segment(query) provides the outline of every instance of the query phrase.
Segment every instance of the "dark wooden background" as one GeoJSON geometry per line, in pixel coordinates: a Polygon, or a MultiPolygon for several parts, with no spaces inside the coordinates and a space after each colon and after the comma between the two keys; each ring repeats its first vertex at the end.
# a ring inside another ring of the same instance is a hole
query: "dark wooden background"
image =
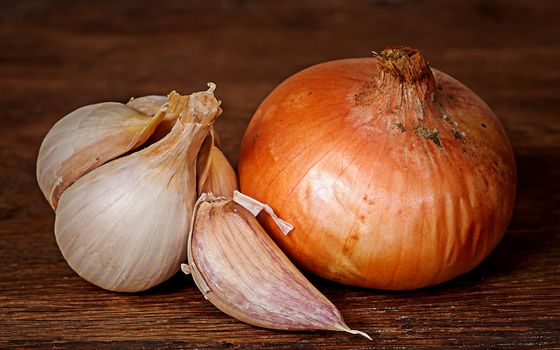
{"type": "Polygon", "coordinates": [[[458,347],[467,349],[486,348],[560,348],[560,1],[390,1],[279,1],[275,2],[223,1],[85,1],[2,1],[0,17],[0,347],[31,348],[302,348],[377,348],[458,347]],[[295,72],[314,63],[341,58],[367,56],[389,44],[406,44],[421,49],[432,65],[456,77],[477,92],[496,112],[506,127],[517,156],[519,179],[518,200],[509,230],[496,251],[477,269],[443,285],[418,291],[395,293],[341,286],[311,277],[315,284],[339,307],[349,326],[368,332],[373,340],[336,332],[279,332],[252,327],[224,315],[205,300],[188,277],[181,275],[143,294],[119,294],[103,291],[79,278],[66,264],[56,246],[53,231],[54,215],[35,183],[35,161],[41,140],[55,121],[78,106],[103,101],[127,101],[132,95],[165,94],[173,89],[184,92],[204,89],[207,81],[215,82],[225,111],[217,125],[226,155],[235,165],[242,133],[259,102],[277,84],[295,72]]]}

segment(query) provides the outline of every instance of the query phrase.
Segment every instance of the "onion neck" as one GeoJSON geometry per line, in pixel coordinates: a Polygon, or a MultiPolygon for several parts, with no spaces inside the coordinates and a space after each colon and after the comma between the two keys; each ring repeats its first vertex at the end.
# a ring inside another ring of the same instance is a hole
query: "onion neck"
{"type": "Polygon", "coordinates": [[[400,105],[408,103],[419,104],[423,106],[436,100],[436,84],[431,70],[427,62],[418,50],[403,46],[393,46],[385,49],[377,56],[379,68],[377,79],[378,81],[378,86],[388,94],[392,93],[405,97],[400,101],[400,105]]]}

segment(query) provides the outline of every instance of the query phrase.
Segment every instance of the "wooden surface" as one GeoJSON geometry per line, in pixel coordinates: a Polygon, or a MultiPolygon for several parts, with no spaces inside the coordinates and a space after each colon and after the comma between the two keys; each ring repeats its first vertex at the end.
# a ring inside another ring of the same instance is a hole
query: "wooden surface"
{"type": "Polygon", "coordinates": [[[0,211],[0,347],[29,348],[303,348],[416,348],[420,347],[499,348],[560,348],[560,20],[560,1],[324,1],[256,2],[240,1],[49,1],[4,1],[0,13],[0,211]],[[311,64],[339,58],[367,56],[389,44],[407,44],[421,49],[432,65],[468,84],[493,108],[505,125],[517,155],[519,179],[518,199],[510,228],[496,251],[477,269],[443,285],[418,291],[395,293],[341,286],[312,277],[318,288],[339,307],[349,326],[368,332],[374,340],[333,332],[280,332],[256,328],[231,319],[206,302],[189,277],[180,275],[152,290],[139,294],[119,294],[103,291],[79,278],[66,264],[55,243],[53,231],[54,215],[35,183],[35,161],[40,142],[54,122],[77,107],[101,101],[125,101],[132,96],[166,93],[173,89],[184,92],[203,89],[207,81],[215,82],[225,111],[217,126],[226,155],[236,164],[242,133],[258,104],[274,86],[293,73],[311,64]]]}

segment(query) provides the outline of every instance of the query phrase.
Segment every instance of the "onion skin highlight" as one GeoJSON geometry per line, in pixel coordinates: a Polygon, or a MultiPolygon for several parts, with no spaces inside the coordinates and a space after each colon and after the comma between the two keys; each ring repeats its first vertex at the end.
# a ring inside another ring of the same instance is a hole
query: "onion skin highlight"
{"type": "Polygon", "coordinates": [[[418,51],[404,47],[385,49],[378,57],[340,60],[320,64],[301,71],[280,84],[262,103],[251,120],[242,142],[239,169],[240,188],[246,194],[269,204],[281,217],[294,225],[295,230],[285,237],[267,218],[262,218],[264,226],[286,253],[300,266],[327,279],[347,284],[380,289],[399,290],[415,289],[441,283],[472,269],[488,256],[502,238],[512,214],[517,181],[513,152],[504,129],[491,109],[474,93],[455,79],[428,66],[418,51]]]}

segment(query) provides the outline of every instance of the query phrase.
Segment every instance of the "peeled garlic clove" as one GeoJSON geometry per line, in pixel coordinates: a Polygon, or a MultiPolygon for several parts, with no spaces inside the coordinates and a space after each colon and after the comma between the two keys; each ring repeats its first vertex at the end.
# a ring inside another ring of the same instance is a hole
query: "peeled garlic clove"
{"type": "Polygon", "coordinates": [[[234,192],[238,187],[237,177],[234,170],[223,153],[215,146],[216,138],[215,132],[212,131],[207,138],[204,143],[199,154],[197,163],[198,189],[199,194],[207,192],[211,192],[215,195],[220,196],[232,197],[234,192]]]}
{"type": "Polygon", "coordinates": [[[206,92],[201,92],[188,96],[181,96],[174,92],[169,95],[168,113],[176,114],[178,118],[175,126],[164,139],[140,151],[110,162],[92,171],[78,180],[63,193],[56,211],[55,234],[57,243],[68,264],[83,278],[105,289],[116,291],[136,292],[148,289],[166,280],[178,271],[181,263],[186,260],[186,244],[196,197],[196,160],[201,144],[209,132],[211,125],[221,110],[213,94],[214,85],[206,92]]]}
{"type": "Polygon", "coordinates": [[[266,233],[252,214],[244,207],[230,199],[206,193],[201,195],[197,202],[188,244],[188,265],[182,264],[183,271],[192,274],[195,282],[206,298],[220,310],[241,321],[260,327],[285,330],[325,330],[344,331],[369,337],[364,333],[349,329],[336,307],[305,278],[280,250],[266,233]]]}
{"type": "Polygon", "coordinates": [[[52,207],[56,208],[59,197],[63,191],[80,177],[108,161],[120,156],[144,143],[153,132],[163,117],[163,111],[152,117],[119,103],[107,102],[82,107],[67,115],[57,122],[48,133],[42,143],[37,160],[37,179],[41,190],[52,207]]]}

